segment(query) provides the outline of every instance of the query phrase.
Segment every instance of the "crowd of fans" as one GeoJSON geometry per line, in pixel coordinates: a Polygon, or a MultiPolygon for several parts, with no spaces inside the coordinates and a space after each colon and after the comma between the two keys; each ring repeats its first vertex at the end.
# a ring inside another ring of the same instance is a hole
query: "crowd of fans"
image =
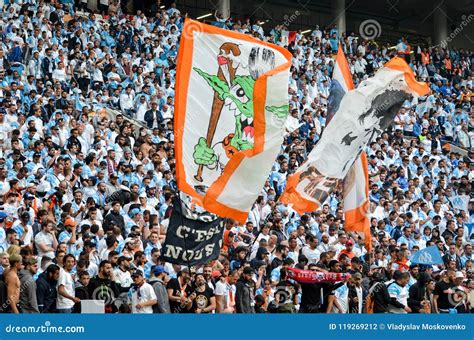
{"type": "Polygon", "coordinates": [[[172,197],[177,191],[173,142],[173,109],[177,51],[185,15],[174,5],[162,9],[158,0],[146,14],[122,15],[120,6],[111,2],[109,8],[100,1],[102,15],[79,11],[71,1],[32,2],[6,1],[0,15],[0,232],[0,310],[11,313],[62,313],[81,312],[81,300],[95,300],[106,312],[159,313],[366,313],[438,313],[471,312],[474,305],[472,230],[474,207],[472,199],[473,164],[472,51],[452,48],[413,46],[403,38],[392,48],[332,28],[316,28],[309,34],[296,33],[296,42],[285,46],[286,26],[278,26],[266,33],[256,22],[217,18],[215,24],[287,47],[293,54],[289,91],[290,115],[302,125],[296,131],[288,131],[282,150],[245,226],[228,219],[220,258],[204,266],[190,267],[161,262],[160,248],[165,237],[172,197]],[[430,95],[405,102],[392,127],[368,145],[372,251],[368,253],[360,236],[345,232],[341,188],[335,191],[321,209],[301,216],[277,202],[288,176],[302,164],[324,130],[334,59],[339,42],[346,53],[355,85],[370,76],[395,54],[405,58],[419,78],[430,83],[430,95]],[[350,281],[341,284],[296,283],[289,278],[288,268],[351,273],[350,281]],[[412,253],[435,244],[443,257],[444,265],[416,265],[407,260],[412,253]],[[454,208],[451,198],[464,195],[471,196],[467,210],[454,208]]]}

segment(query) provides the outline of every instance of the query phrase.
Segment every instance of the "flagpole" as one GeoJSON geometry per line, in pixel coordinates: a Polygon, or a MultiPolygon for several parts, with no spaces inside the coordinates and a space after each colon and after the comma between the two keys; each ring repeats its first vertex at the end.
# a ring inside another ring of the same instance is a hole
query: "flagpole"
{"type": "MultiPolygon", "coordinates": [[[[187,229],[186,232],[184,234],[184,249],[186,256],[187,267],[188,267],[190,274],[191,272],[191,268],[188,255],[187,244],[187,238],[188,234],[187,229]]],[[[178,198],[179,204],[180,217],[181,225],[184,226],[184,222],[182,206],[183,203],[181,199],[180,191],[178,190],[177,194],[178,198]]]]}
{"type": "Polygon", "coordinates": [[[258,238],[261,233],[261,231],[260,229],[257,235],[252,243],[249,248],[246,255],[246,259],[248,259],[252,252],[252,249],[258,238]]]}

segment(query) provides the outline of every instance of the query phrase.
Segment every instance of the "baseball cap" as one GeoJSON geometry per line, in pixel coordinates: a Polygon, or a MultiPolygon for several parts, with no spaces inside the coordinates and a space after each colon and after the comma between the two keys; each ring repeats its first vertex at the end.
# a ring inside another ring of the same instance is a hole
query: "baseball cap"
{"type": "Polygon", "coordinates": [[[350,246],[354,245],[354,242],[351,240],[347,240],[345,244],[346,246],[350,246]]]}
{"type": "Polygon", "coordinates": [[[140,270],[135,270],[131,275],[132,277],[136,277],[141,276],[143,277],[143,272],[140,270]]]}
{"type": "Polygon", "coordinates": [[[75,227],[77,225],[77,221],[76,223],[72,218],[67,218],[64,223],[65,226],[70,226],[75,227]]]}
{"type": "Polygon", "coordinates": [[[158,274],[164,273],[169,274],[164,267],[165,266],[159,265],[157,265],[154,269],[154,274],[156,275],[160,275],[158,274]]]}
{"type": "Polygon", "coordinates": [[[33,199],[35,198],[35,196],[28,192],[26,192],[23,196],[24,200],[33,199]]]}
{"type": "Polygon", "coordinates": [[[131,261],[132,259],[132,258],[124,256],[120,256],[117,261],[118,266],[119,265],[124,261],[131,261]]]}
{"type": "Polygon", "coordinates": [[[87,240],[84,242],[84,246],[95,247],[96,247],[95,241],[94,243],[92,240],[87,240]]]}
{"type": "Polygon", "coordinates": [[[2,211],[0,213],[0,222],[4,220],[8,215],[8,214],[2,211]]]}
{"type": "Polygon", "coordinates": [[[464,276],[462,272],[461,271],[457,271],[455,274],[455,278],[464,278],[464,276]]]}
{"type": "Polygon", "coordinates": [[[251,274],[253,273],[253,269],[250,267],[245,267],[243,270],[243,274],[251,274]]]}
{"type": "Polygon", "coordinates": [[[425,270],[429,269],[433,269],[433,266],[431,265],[420,265],[420,270],[424,271],[425,270]]]}

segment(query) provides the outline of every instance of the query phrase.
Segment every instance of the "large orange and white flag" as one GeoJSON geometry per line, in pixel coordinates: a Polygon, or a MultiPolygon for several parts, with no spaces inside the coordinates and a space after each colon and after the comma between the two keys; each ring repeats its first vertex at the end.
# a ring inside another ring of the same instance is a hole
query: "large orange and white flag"
{"type": "MultiPolygon", "coordinates": [[[[344,226],[346,231],[350,231],[355,232],[364,236],[364,240],[368,249],[371,247],[370,218],[369,220],[369,194],[368,167],[367,154],[363,151],[360,156],[354,163],[343,181],[343,208],[345,216],[344,226]]],[[[341,46],[339,46],[331,86],[330,96],[328,102],[328,111],[326,124],[328,124],[339,108],[342,99],[347,92],[354,89],[354,86],[348,63],[341,46]]]]}
{"type": "Polygon", "coordinates": [[[243,222],[247,219],[248,213],[262,188],[283,141],[285,121],[288,115],[288,84],[291,55],[286,49],[236,32],[221,29],[188,19],[184,24],[178,57],[175,112],[175,148],[177,164],[177,179],[179,189],[194,198],[197,203],[209,212],[243,222]]]}
{"type": "Polygon", "coordinates": [[[354,85],[352,80],[352,76],[343,50],[341,44],[339,46],[332,78],[330,91],[330,95],[328,99],[328,104],[326,120],[326,126],[330,122],[334,115],[338,110],[341,102],[346,93],[354,89],[354,85]]]}
{"type": "Polygon", "coordinates": [[[368,169],[368,161],[366,153],[362,152],[361,156],[355,161],[345,178],[343,184],[343,207],[345,219],[344,224],[345,231],[350,231],[362,234],[367,250],[370,250],[372,246],[372,242],[370,228],[369,207],[370,209],[369,192],[368,169]]]}
{"type": "Polygon", "coordinates": [[[286,188],[279,201],[292,205],[293,209],[300,213],[310,212],[319,208],[333,191],[345,178],[355,161],[358,160],[368,142],[377,136],[392,123],[404,101],[414,96],[421,96],[430,92],[427,84],[416,81],[414,73],[402,58],[393,58],[371,78],[364,81],[355,89],[348,92],[343,96],[339,106],[331,122],[326,128],[320,140],[308,156],[307,162],[297,170],[295,174],[289,177],[286,188]]]}

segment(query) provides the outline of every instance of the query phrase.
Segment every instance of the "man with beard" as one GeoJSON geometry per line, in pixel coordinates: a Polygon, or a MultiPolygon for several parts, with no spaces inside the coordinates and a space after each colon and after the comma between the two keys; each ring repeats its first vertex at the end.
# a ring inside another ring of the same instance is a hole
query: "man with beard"
{"type": "Polygon", "coordinates": [[[319,261],[316,265],[318,268],[326,270],[328,269],[328,266],[329,262],[331,259],[328,253],[326,252],[322,252],[320,256],[320,260],[319,261]]]}
{"type": "Polygon", "coordinates": [[[46,269],[46,271],[40,274],[36,282],[36,293],[39,311],[39,312],[44,313],[56,313],[56,302],[57,294],[56,287],[60,274],[60,267],[55,264],[50,264],[46,269]]]}
{"type": "Polygon", "coordinates": [[[413,313],[422,313],[427,306],[430,311],[430,298],[428,295],[426,287],[428,282],[431,280],[431,276],[427,272],[423,272],[418,275],[417,281],[409,288],[409,292],[408,305],[412,310],[413,313]]]}
{"type": "Polygon", "coordinates": [[[389,313],[402,314],[411,313],[412,311],[408,304],[408,291],[407,286],[409,279],[409,273],[396,270],[393,275],[394,281],[387,285],[388,291],[390,295],[391,301],[389,307],[389,313]]]}
{"type": "Polygon", "coordinates": [[[361,314],[363,311],[363,304],[365,296],[362,286],[362,275],[360,272],[356,272],[352,275],[348,284],[349,290],[348,295],[349,309],[349,313],[361,314]]]}
{"type": "Polygon", "coordinates": [[[157,303],[153,307],[153,313],[169,313],[171,312],[168,295],[166,287],[166,282],[168,279],[168,273],[165,268],[161,265],[157,265],[152,268],[151,273],[151,277],[149,283],[153,288],[155,292],[157,299],[157,303]]]}
{"type": "Polygon", "coordinates": [[[71,218],[67,218],[64,222],[64,231],[61,232],[58,237],[58,242],[61,243],[66,243],[67,245],[67,252],[70,254],[74,254],[76,251],[76,244],[77,238],[76,231],[77,223],[71,218]]]}
{"type": "Polygon", "coordinates": [[[235,313],[235,299],[236,289],[235,284],[239,278],[238,271],[233,271],[227,276],[221,273],[218,278],[218,280],[216,283],[215,293],[216,301],[216,313],[235,313]]]}
{"type": "Polygon", "coordinates": [[[136,270],[132,275],[132,277],[134,284],[130,290],[129,295],[129,301],[131,305],[132,313],[144,313],[149,314],[153,313],[153,307],[157,302],[157,298],[153,288],[149,283],[145,282],[144,276],[142,270],[136,270]]]}
{"type": "MultiPolygon", "coordinates": [[[[301,300],[299,312],[302,313],[318,313],[323,311],[321,304],[322,297],[321,295],[323,291],[322,287],[320,283],[300,283],[302,295],[301,296],[301,300]]],[[[314,264],[308,264],[308,270],[317,272],[319,268],[314,264]]],[[[331,261],[330,264],[333,262],[335,261],[331,261]]]]}
{"type": "Polygon", "coordinates": [[[172,279],[168,282],[167,286],[167,290],[170,304],[171,312],[174,313],[184,313],[188,310],[186,308],[192,301],[188,298],[193,292],[191,285],[191,277],[188,268],[184,268],[179,272],[176,279],[172,279]]]}
{"type": "Polygon", "coordinates": [[[408,283],[407,286],[408,291],[412,285],[416,283],[419,275],[419,270],[420,268],[418,264],[411,264],[409,267],[410,278],[408,283]]]}
{"type": "Polygon", "coordinates": [[[191,306],[189,307],[193,313],[199,314],[212,313],[216,307],[216,303],[214,293],[212,289],[208,285],[205,278],[204,274],[200,273],[195,275],[195,282],[196,286],[193,293],[194,298],[191,306]]]}
{"type": "Polygon", "coordinates": [[[103,222],[103,226],[104,232],[107,232],[112,221],[115,225],[116,225],[120,227],[122,233],[126,232],[125,231],[125,224],[123,216],[120,214],[121,206],[120,202],[115,200],[112,204],[112,208],[110,212],[106,215],[103,222]]]}
{"type": "Polygon", "coordinates": [[[114,280],[118,287],[120,293],[124,293],[128,292],[130,288],[133,283],[130,272],[130,259],[124,256],[120,256],[117,261],[118,267],[113,270],[113,274],[114,280]]]}
{"type": "Polygon", "coordinates": [[[120,183],[118,182],[118,178],[119,178],[117,174],[114,173],[109,176],[109,181],[107,184],[107,193],[109,196],[111,195],[118,190],[120,190],[120,183]]]}
{"type": "Polygon", "coordinates": [[[33,277],[38,271],[38,267],[36,259],[31,258],[24,261],[24,268],[19,273],[19,277],[21,285],[20,290],[20,294],[19,303],[22,313],[39,313],[39,311],[36,294],[36,283],[33,277]]]}
{"type": "Polygon", "coordinates": [[[236,302],[235,304],[237,313],[248,314],[256,313],[252,305],[254,297],[253,289],[254,283],[252,278],[253,272],[252,268],[246,266],[243,270],[243,274],[236,284],[236,302]]]}
{"type": "Polygon", "coordinates": [[[454,308],[450,301],[450,296],[454,293],[454,289],[455,285],[454,282],[455,274],[455,270],[449,269],[441,272],[441,278],[436,284],[433,297],[433,308],[435,313],[449,313],[449,309],[454,308]]]}
{"type": "Polygon", "coordinates": [[[99,265],[99,272],[97,276],[90,280],[88,287],[89,295],[90,298],[96,300],[101,300],[105,302],[105,313],[112,313],[116,312],[116,307],[113,303],[116,297],[118,297],[120,293],[119,289],[115,281],[112,280],[113,275],[112,272],[112,267],[111,263],[107,260],[102,260],[99,265]]]}
{"type": "Polygon", "coordinates": [[[57,285],[58,297],[56,304],[57,309],[59,313],[72,313],[73,308],[75,303],[81,302],[79,298],[75,297],[74,281],[72,277],[71,272],[74,267],[76,263],[74,256],[70,254],[66,254],[63,259],[63,267],[60,274],[57,285]]]}

